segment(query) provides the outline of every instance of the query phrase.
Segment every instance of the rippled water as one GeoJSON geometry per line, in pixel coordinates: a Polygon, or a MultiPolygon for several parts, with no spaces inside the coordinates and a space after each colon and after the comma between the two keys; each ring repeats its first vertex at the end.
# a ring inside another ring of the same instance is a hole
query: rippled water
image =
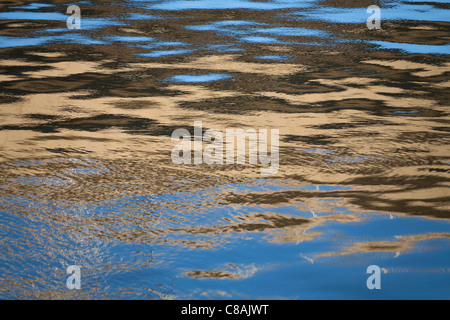
{"type": "Polygon", "coordinates": [[[8,0],[0,3],[0,298],[87,299],[367,299],[450,298],[449,210],[450,166],[449,134],[450,4],[445,1],[231,0],[55,1],[36,2],[8,0]],[[261,176],[258,165],[176,165],[171,161],[172,132],[180,127],[191,130],[195,121],[202,121],[204,128],[280,129],[280,163],[277,175],[261,176]],[[66,286],[68,265],[81,266],[81,290],[69,290],[66,286]],[[381,290],[369,290],[366,285],[368,265],[381,267],[381,290]],[[81,8],[81,29],[68,29],[66,8],[73,3],[81,8]],[[366,25],[368,5],[381,7],[381,29],[369,29],[366,25]]]}

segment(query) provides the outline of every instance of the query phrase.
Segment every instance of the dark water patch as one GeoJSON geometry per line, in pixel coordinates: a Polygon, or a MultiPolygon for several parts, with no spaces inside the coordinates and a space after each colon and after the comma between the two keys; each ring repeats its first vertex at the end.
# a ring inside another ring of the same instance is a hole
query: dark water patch
{"type": "Polygon", "coordinates": [[[35,80],[17,81],[5,87],[10,92],[14,92],[21,91],[19,92],[38,93],[45,93],[64,92],[68,90],[73,90],[80,89],[90,84],[90,81],[79,81],[66,79],[64,80],[51,79],[53,80],[35,80]]]}
{"type": "Polygon", "coordinates": [[[202,101],[200,104],[196,102],[186,102],[181,104],[180,107],[189,109],[202,110],[217,113],[240,114],[250,114],[253,112],[268,110],[284,113],[297,113],[301,111],[301,108],[287,104],[283,101],[278,101],[274,99],[245,96],[239,96],[241,97],[236,97],[206,100],[202,101]]]}
{"type": "Polygon", "coordinates": [[[113,128],[117,128],[125,131],[131,134],[167,135],[171,135],[175,128],[173,127],[163,126],[157,123],[155,120],[142,118],[135,118],[123,115],[104,114],[91,117],[77,118],[66,120],[49,121],[43,124],[29,125],[5,125],[0,127],[0,130],[31,130],[46,133],[55,133],[65,129],[72,130],[80,130],[93,132],[113,128]]]}
{"type": "Polygon", "coordinates": [[[0,97],[0,104],[8,104],[18,102],[22,100],[22,98],[20,97],[9,95],[3,95],[1,96],[0,97]]]}
{"type": "Polygon", "coordinates": [[[332,144],[335,139],[334,140],[332,136],[323,135],[307,136],[291,135],[287,135],[289,136],[284,137],[284,141],[288,142],[297,141],[303,142],[308,144],[311,145],[325,145],[332,144]]]}
{"type": "Polygon", "coordinates": [[[52,153],[60,154],[62,155],[67,154],[65,155],[72,154],[87,154],[91,152],[77,148],[47,148],[46,150],[52,153]]]}
{"type": "Polygon", "coordinates": [[[30,114],[26,115],[26,117],[31,119],[46,120],[54,120],[58,118],[58,117],[53,115],[39,114],[30,114]]]}

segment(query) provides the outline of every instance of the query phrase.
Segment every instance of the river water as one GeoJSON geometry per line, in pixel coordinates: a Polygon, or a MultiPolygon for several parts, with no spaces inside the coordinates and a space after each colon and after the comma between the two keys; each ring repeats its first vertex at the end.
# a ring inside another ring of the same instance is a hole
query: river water
{"type": "Polygon", "coordinates": [[[0,299],[444,299],[450,299],[449,205],[450,171],[449,127],[450,18],[448,1],[235,0],[49,1],[35,2],[10,0],[0,3],[0,299]],[[193,133],[194,121],[202,121],[203,129],[213,128],[224,132],[229,128],[279,130],[279,166],[277,174],[261,175],[260,164],[175,164],[171,158],[173,131],[182,127],[193,133]],[[79,265],[81,290],[68,290],[66,268],[79,265]],[[366,284],[370,264],[380,267],[381,289],[370,290],[366,284]],[[365,10],[372,4],[381,9],[381,28],[369,29],[366,20],[372,15],[365,10]],[[67,6],[80,6],[80,28],[67,28],[67,6]]]}

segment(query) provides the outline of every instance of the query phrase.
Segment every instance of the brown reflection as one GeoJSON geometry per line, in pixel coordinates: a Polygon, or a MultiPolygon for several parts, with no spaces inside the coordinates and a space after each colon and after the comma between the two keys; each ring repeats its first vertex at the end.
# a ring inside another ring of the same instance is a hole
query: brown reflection
{"type": "Polygon", "coordinates": [[[402,252],[409,251],[416,248],[416,242],[435,239],[445,239],[450,238],[450,233],[430,233],[428,234],[424,234],[405,236],[398,236],[397,240],[389,241],[377,241],[359,242],[355,243],[348,247],[342,249],[342,251],[336,252],[327,252],[316,255],[316,257],[322,257],[341,256],[345,255],[365,253],[376,252],[392,252],[398,255],[402,252]]]}
{"type": "Polygon", "coordinates": [[[212,270],[208,270],[210,271],[196,271],[186,272],[185,275],[189,277],[197,278],[201,279],[202,278],[212,278],[221,279],[225,278],[230,279],[234,279],[238,278],[238,275],[234,274],[224,271],[212,270]]]}
{"type": "Polygon", "coordinates": [[[226,268],[230,270],[196,270],[185,272],[184,273],[185,276],[199,279],[205,279],[209,278],[218,279],[244,279],[253,276],[259,269],[253,265],[246,266],[242,267],[239,267],[235,265],[228,265],[226,268]]]}
{"type": "Polygon", "coordinates": [[[156,68],[171,69],[191,69],[232,72],[256,74],[262,74],[278,76],[286,75],[303,71],[304,67],[299,65],[286,63],[257,63],[241,61],[237,61],[240,55],[225,54],[227,55],[217,55],[201,57],[188,62],[171,64],[157,63],[144,63],[134,64],[135,67],[152,69],[156,68]]]}
{"type": "Polygon", "coordinates": [[[339,214],[322,216],[310,218],[303,218],[293,217],[286,215],[269,213],[271,214],[261,214],[237,215],[231,219],[226,219],[228,223],[212,227],[197,227],[185,229],[182,231],[196,235],[224,235],[237,232],[242,233],[261,232],[268,235],[264,237],[270,242],[277,243],[310,241],[323,234],[323,232],[313,231],[315,227],[331,222],[347,223],[359,221],[361,219],[352,214],[344,215],[339,214]]]}
{"type": "Polygon", "coordinates": [[[406,93],[404,89],[381,85],[367,85],[359,79],[346,79],[338,81],[322,81],[320,78],[315,81],[327,86],[330,85],[335,86],[340,89],[340,91],[323,93],[312,93],[296,95],[274,92],[260,92],[261,95],[277,99],[285,100],[291,104],[296,105],[304,105],[320,103],[327,101],[337,101],[353,99],[367,99],[373,101],[381,101],[388,106],[400,108],[404,106],[405,104],[411,107],[430,107],[433,103],[427,99],[422,99],[404,98],[400,101],[395,95],[406,93]],[[362,88],[354,88],[347,86],[346,81],[353,85],[362,86],[362,88]]]}
{"type": "MultiPolygon", "coordinates": [[[[159,126],[154,120],[145,118],[135,118],[126,116],[102,114],[94,117],[76,118],[68,120],[56,121],[50,121],[44,124],[35,125],[9,126],[0,126],[0,130],[29,130],[47,133],[54,133],[65,129],[87,131],[97,131],[112,128],[119,128],[130,134],[147,134],[156,136],[159,135],[165,135],[170,136],[173,131],[177,129],[176,127],[159,126]]],[[[39,115],[29,115],[32,117],[42,119],[48,118],[52,119],[54,116],[38,114],[39,115]]]]}
{"type": "Polygon", "coordinates": [[[374,64],[400,70],[420,70],[412,73],[412,75],[423,77],[430,77],[444,74],[446,72],[450,71],[450,63],[448,62],[440,66],[432,65],[423,63],[419,63],[411,61],[405,60],[398,59],[394,60],[372,60],[362,61],[362,63],[374,64]]]}

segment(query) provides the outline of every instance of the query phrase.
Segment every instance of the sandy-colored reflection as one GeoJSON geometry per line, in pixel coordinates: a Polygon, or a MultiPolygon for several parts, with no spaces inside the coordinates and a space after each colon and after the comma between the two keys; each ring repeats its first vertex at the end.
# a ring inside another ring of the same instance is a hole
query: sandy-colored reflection
{"type": "Polygon", "coordinates": [[[259,63],[239,61],[240,55],[231,55],[227,54],[225,55],[217,55],[200,57],[188,62],[170,64],[158,63],[139,63],[133,64],[134,67],[141,68],[147,68],[180,69],[221,71],[256,74],[264,74],[268,75],[281,76],[303,71],[305,68],[299,65],[286,63],[259,63]]]}
{"type": "Polygon", "coordinates": [[[350,246],[345,248],[341,251],[337,252],[327,252],[318,254],[317,257],[322,257],[341,256],[345,255],[365,253],[376,252],[390,252],[395,253],[398,255],[402,252],[410,251],[416,247],[416,242],[427,240],[438,239],[446,239],[450,238],[450,233],[431,233],[429,234],[422,234],[407,236],[398,236],[396,240],[390,241],[379,241],[357,242],[350,246]]]}
{"type": "Polygon", "coordinates": [[[386,66],[394,69],[405,70],[421,70],[423,71],[412,72],[412,74],[421,77],[430,77],[444,74],[446,72],[450,71],[450,63],[445,63],[440,66],[438,66],[422,63],[413,62],[405,60],[395,59],[397,60],[373,60],[361,61],[364,63],[373,64],[382,66],[386,66]]]}

